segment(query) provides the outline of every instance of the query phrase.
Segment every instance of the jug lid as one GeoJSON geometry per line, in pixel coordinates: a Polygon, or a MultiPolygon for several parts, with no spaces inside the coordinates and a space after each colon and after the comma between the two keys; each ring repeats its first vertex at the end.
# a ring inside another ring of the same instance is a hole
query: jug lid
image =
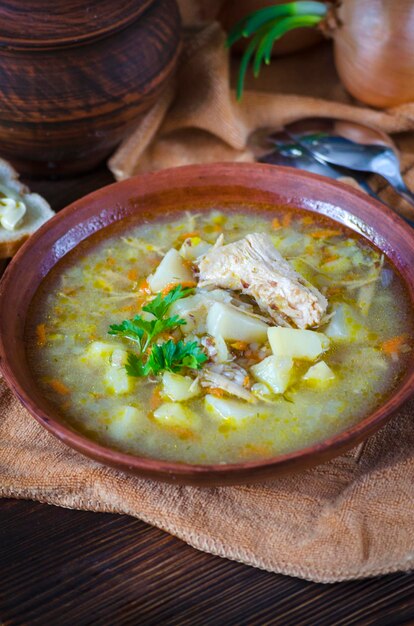
{"type": "Polygon", "coordinates": [[[102,38],[126,27],[134,21],[151,6],[155,0],[23,0],[8,0],[8,3],[0,3],[0,47],[21,48],[44,48],[73,46],[102,38]]]}

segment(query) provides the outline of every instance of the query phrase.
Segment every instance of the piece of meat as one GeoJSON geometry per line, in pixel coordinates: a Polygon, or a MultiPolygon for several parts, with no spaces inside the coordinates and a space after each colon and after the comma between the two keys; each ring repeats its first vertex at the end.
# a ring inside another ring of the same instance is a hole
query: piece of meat
{"type": "Polygon", "coordinates": [[[236,290],[253,297],[261,309],[267,312],[276,322],[281,323],[281,315],[291,321],[299,328],[316,326],[320,324],[326,311],[328,303],[325,297],[303,277],[293,269],[289,262],[285,260],[275,248],[270,237],[264,233],[253,233],[238,241],[224,246],[219,242],[208,252],[198,260],[200,287],[215,285],[222,288],[236,290]]]}
{"type": "Polygon", "coordinates": [[[215,387],[221,389],[230,394],[250,402],[256,402],[255,396],[244,386],[244,382],[247,376],[247,372],[235,363],[229,364],[213,364],[203,369],[200,375],[200,382],[202,387],[215,387]]]}

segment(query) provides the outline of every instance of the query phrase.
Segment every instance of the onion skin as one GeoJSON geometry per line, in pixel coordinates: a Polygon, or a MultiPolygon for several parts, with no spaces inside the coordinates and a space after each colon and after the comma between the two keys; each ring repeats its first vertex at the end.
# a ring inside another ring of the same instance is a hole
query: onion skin
{"type": "MultiPolygon", "coordinates": [[[[239,21],[251,13],[259,9],[273,5],[284,4],[290,0],[226,0],[223,5],[217,18],[227,32],[239,21]]],[[[272,51],[272,57],[287,55],[309,47],[322,40],[322,36],[318,31],[307,28],[301,28],[285,34],[282,38],[274,43],[272,51]]],[[[237,42],[232,48],[234,51],[243,52],[248,44],[248,39],[237,42]]]]}
{"type": "Polygon", "coordinates": [[[339,21],[338,27],[333,31],[335,60],[336,67],[341,80],[348,91],[359,100],[374,107],[386,108],[414,101],[414,0],[344,0],[337,10],[339,21]]]}

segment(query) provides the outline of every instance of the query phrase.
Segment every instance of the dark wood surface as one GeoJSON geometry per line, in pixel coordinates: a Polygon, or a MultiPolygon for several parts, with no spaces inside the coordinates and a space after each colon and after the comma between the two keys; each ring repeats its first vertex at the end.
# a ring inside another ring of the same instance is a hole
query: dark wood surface
{"type": "MultiPolygon", "coordinates": [[[[253,568],[199,552],[172,536],[130,517],[68,510],[32,502],[0,500],[0,626],[16,626],[22,624],[55,626],[112,625],[192,624],[239,625],[366,625],[385,626],[414,624],[414,574],[396,574],[360,581],[323,585],[261,571],[253,568]]],[[[55,182],[39,181],[30,183],[33,189],[45,195],[56,210],[94,189],[113,181],[109,172],[102,168],[90,174],[76,179],[55,182]]]]}

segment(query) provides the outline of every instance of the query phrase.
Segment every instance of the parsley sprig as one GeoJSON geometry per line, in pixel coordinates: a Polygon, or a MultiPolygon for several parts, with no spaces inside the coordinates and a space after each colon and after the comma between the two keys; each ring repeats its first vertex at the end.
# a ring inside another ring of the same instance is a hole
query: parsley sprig
{"type": "Polygon", "coordinates": [[[184,342],[180,340],[176,343],[171,339],[161,344],[154,344],[145,364],[140,357],[133,353],[129,353],[126,368],[127,373],[131,376],[139,377],[146,376],[150,374],[157,374],[163,371],[178,372],[185,367],[198,370],[207,359],[206,355],[201,349],[199,345],[196,341],[190,342],[184,342]]]}
{"type": "Polygon", "coordinates": [[[156,375],[164,371],[178,372],[183,368],[199,369],[207,358],[197,342],[186,342],[180,341],[176,343],[170,339],[166,342],[158,344],[154,342],[157,336],[169,329],[173,329],[185,324],[185,320],[176,315],[171,317],[165,317],[170,306],[176,301],[193,293],[193,289],[185,289],[179,284],[168,292],[165,296],[161,293],[143,307],[143,311],[152,314],[155,319],[150,320],[144,319],[142,315],[137,315],[131,320],[125,320],[118,324],[109,325],[109,334],[123,337],[137,344],[139,348],[139,354],[129,352],[125,368],[129,376],[142,377],[152,374],[156,375]]]}

